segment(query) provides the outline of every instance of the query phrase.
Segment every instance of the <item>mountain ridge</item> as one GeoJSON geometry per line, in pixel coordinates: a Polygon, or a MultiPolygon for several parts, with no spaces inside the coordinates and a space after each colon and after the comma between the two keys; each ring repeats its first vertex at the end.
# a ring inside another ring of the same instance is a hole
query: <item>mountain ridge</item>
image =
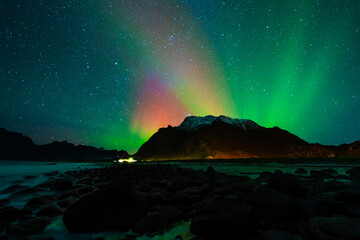
{"type": "Polygon", "coordinates": [[[297,136],[287,131],[277,127],[267,128],[261,126],[251,120],[245,119],[235,119],[224,116],[213,116],[209,115],[204,117],[187,116],[180,125],[175,127],[169,126],[166,128],[161,128],[144,143],[134,155],[135,159],[146,160],[196,159],[264,158],[303,157],[307,158],[316,157],[355,156],[360,156],[360,144],[335,146],[327,146],[319,144],[310,144],[297,136]]]}
{"type": "Polygon", "coordinates": [[[105,150],[102,148],[96,148],[91,146],[81,145],[77,145],[64,141],[59,142],[55,141],[48,144],[40,145],[35,144],[30,138],[22,134],[9,131],[4,128],[0,128],[0,160],[27,160],[50,161],[84,161],[105,160],[109,160],[117,158],[126,158],[130,155],[124,150],[119,151],[115,150],[105,150]]]}

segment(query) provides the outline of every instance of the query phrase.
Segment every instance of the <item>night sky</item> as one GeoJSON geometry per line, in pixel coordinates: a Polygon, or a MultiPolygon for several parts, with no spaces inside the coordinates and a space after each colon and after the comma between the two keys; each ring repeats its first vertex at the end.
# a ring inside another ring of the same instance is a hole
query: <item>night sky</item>
{"type": "Polygon", "coordinates": [[[122,1],[64,0],[60,1],[42,0],[1,0],[0,8],[0,126],[30,136],[38,144],[48,143],[54,140],[62,140],[112,149],[125,149],[132,153],[160,127],[180,124],[187,115],[226,115],[231,117],[251,119],[263,126],[269,127],[278,126],[295,134],[307,141],[328,144],[348,143],[360,139],[360,2],[356,0],[238,0],[230,1],[210,0],[122,1]]]}

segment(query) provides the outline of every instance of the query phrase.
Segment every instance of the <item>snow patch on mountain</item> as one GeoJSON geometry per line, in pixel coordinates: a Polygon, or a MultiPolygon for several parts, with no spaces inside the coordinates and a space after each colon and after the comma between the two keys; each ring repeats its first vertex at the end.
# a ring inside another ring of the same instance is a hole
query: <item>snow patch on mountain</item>
{"type": "Polygon", "coordinates": [[[255,129],[259,128],[259,125],[254,122],[254,121],[246,119],[240,119],[232,118],[222,115],[217,117],[217,116],[208,115],[208,116],[201,117],[197,116],[190,116],[186,117],[184,121],[178,126],[176,128],[187,131],[194,131],[198,129],[203,126],[210,125],[215,121],[222,121],[222,122],[236,126],[245,130],[250,129],[255,129]]]}

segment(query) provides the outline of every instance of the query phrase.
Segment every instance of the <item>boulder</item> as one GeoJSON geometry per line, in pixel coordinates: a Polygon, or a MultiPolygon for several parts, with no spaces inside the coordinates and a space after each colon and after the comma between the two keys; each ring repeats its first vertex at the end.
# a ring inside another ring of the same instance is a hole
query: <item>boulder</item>
{"type": "Polygon", "coordinates": [[[6,230],[10,225],[11,224],[5,221],[1,220],[0,221],[0,233],[6,230]]]}
{"type": "Polygon", "coordinates": [[[325,182],[322,187],[324,192],[332,192],[341,190],[346,188],[346,187],[345,183],[337,180],[332,180],[328,182],[325,182]]]}
{"type": "Polygon", "coordinates": [[[57,198],[55,196],[51,195],[44,195],[32,199],[25,204],[26,207],[38,205],[42,206],[57,201],[57,198]]]}
{"type": "Polygon", "coordinates": [[[56,180],[56,181],[52,183],[51,189],[56,190],[62,190],[60,191],[68,190],[72,189],[73,184],[72,181],[65,179],[59,179],[61,180],[56,180]]]}
{"type": "Polygon", "coordinates": [[[359,182],[360,180],[360,166],[356,166],[358,167],[355,167],[351,169],[346,172],[352,180],[352,181],[359,182]]]}
{"type": "Polygon", "coordinates": [[[241,193],[243,192],[250,193],[254,190],[258,183],[254,181],[250,180],[246,180],[248,181],[243,181],[236,183],[233,185],[234,189],[241,193]]]}
{"type": "Polygon", "coordinates": [[[63,213],[63,221],[68,231],[71,233],[97,232],[104,231],[126,231],[133,227],[140,220],[147,215],[148,207],[144,199],[139,196],[129,184],[123,181],[119,181],[109,185],[100,190],[86,196],[70,207],[63,213]]]}
{"type": "Polygon", "coordinates": [[[271,172],[266,171],[262,172],[261,172],[258,178],[255,179],[259,182],[263,182],[261,183],[266,182],[267,182],[270,177],[272,174],[271,172]]]}
{"type": "Polygon", "coordinates": [[[167,202],[174,204],[183,204],[188,205],[192,203],[193,202],[193,198],[189,195],[181,191],[179,192],[178,192],[172,196],[168,198],[167,202]]]}
{"type": "Polygon", "coordinates": [[[168,184],[166,188],[167,190],[171,191],[175,192],[173,191],[178,191],[183,189],[187,187],[189,181],[186,180],[188,179],[178,178],[173,178],[168,184]]]}
{"type": "Polygon", "coordinates": [[[11,203],[11,201],[7,199],[0,199],[0,209],[5,206],[11,203]]]}
{"type": "Polygon", "coordinates": [[[173,205],[156,205],[152,207],[151,210],[162,213],[162,214],[166,215],[167,218],[169,223],[172,223],[180,221],[182,219],[183,213],[173,205]]]}
{"type": "Polygon", "coordinates": [[[71,206],[77,202],[78,200],[79,202],[79,198],[72,196],[71,196],[67,198],[62,200],[58,203],[59,206],[63,208],[67,208],[71,206]]]}
{"type": "Polygon", "coordinates": [[[60,197],[60,199],[65,199],[63,198],[72,197],[70,196],[74,197],[79,198],[81,194],[80,194],[78,190],[74,189],[72,190],[70,190],[63,193],[60,197]]]}
{"type": "Polygon", "coordinates": [[[258,233],[257,239],[260,240],[296,240],[296,238],[294,236],[287,232],[275,230],[268,230],[270,231],[265,231],[258,233]]]}
{"type": "Polygon", "coordinates": [[[291,174],[284,174],[280,173],[278,174],[274,174],[270,176],[267,185],[270,188],[289,195],[301,196],[305,196],[307,192],[307,190],[303,184],[297,179],[297,177],[291,174]]]}
{"type": "Polygon", "coordinates": [[[347,190],[343,190],[336,193],[334,198],[337,200],[347,203],[352,204],[358,206],[360,206],[360,191],[355,189],[349,189],[347,190]]]}
{"type": "Polygon", "coordinates": [[[324,169],[322,170],[310,170],[310,176],[314,178],[319,178],[323,179],[334,178],[338,176],[338,174],[336,170],[332,169],[324,169]]]}
{"type": "Polygon", "coordinates": [[[7,231],[8,234],[17,235],[25,235],[39,233],[43,231],[50,222],[50,219],[47,217],[37,217],[35,218],[31,218],[23,220],[9,227],[7,231]]]}
{"type": "Polygon", "coordinates": [[[224,196],[234,192],[234,190],[232,186],[223,186],[225,187],[221,187],[217,188],[209,193],[211,194],[209,195],[217,195],[224,196]]]}
{"type": "Polygon", "coordinates": [[[165,229],[168,223],[166,215],[162,213],[158,212],[152,212],[141,220],[132,228],[132,232],[139,234],[151,233],[160,231],[165,229]]]}
{"type": "Polygon", "coordinates": [[[12,222],[17,220],[24,216],[24,211],[18,209],[11,206],[9,206],[0,209],[0,220],[2,220],[8,222],[12,222]]]}
{"type": "Polygon", "coordinates": [[[81,195],[89,193],[93,191],[93,188],[91,186],[83,184],[78,185],[74,186],[75,188],[76,186],[76,192],[77,190],[80,194],[81,195]]]}
{"type": "Polygon", "coordinates": [[[249,217],[250,208],[247,205],[235,200],[222,200],[206,206],[199,209],[198,213],[193,216],[190,227],[190,231],[194,234],[201,237],[205,238],[214,239],[238,239],[238,238],[253,232],[255,228],[253,223],[249,217]]]}
{"type": "Polygon", "coordinates": [[[8,240],[8,236],[0,234],[0,240],[8,240]]]}
{"type": "Polygon", "coordinates": [[[248,205],[252,207],[252,211],[261,216],[277,219],[285,218],[291,215],[293,210],[294,204],[291,198],[285,194],[271,189],[265,188],[260,188],[250,194],[246,201],[248,205]]]}
{"type": "Polygon", "coordinates": [[[64,210],[57,204],[54,204],[47,206],[39,210],[36,215],[39,216],[45,216],[49,217],[58,216],[62,214],[63,214],[64,210]]]}
{"type": "Polygon", "coordinates": [[[360,219],[354,219],[339,217],[312,217],[308,222],[308,230],[311,237],[312,235],[312,239],[319,240],[356,240],[360,239],[360,219]]]}
{"type": "Polygon", "coordinates": [[[304,175],[308,174],[308,171],[306,169],[302,168],[298,168],[295,172],[295,174],[300,175],[304,175]]]}

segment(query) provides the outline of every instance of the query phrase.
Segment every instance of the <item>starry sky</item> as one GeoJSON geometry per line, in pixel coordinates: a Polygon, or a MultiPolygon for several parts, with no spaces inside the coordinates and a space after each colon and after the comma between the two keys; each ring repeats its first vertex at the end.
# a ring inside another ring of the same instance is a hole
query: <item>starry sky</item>
{"type": "Polygon", "coordinates": [[[334,144],[348,143],[360,139],[360,2],[356,0],[205,0],[104,0],[100,1],[84,0],[1,0],[0,8],[0,126],[12,131],[23,132],[39,144],[65,140],[78,144],[84,144],[111,149],[124,149],[133,154],[158,128],[180,124],[187,115],[226,115],[231,117],[251,119],[265,127],[278,126],[291,132],[311,143],[334,144]]]}

